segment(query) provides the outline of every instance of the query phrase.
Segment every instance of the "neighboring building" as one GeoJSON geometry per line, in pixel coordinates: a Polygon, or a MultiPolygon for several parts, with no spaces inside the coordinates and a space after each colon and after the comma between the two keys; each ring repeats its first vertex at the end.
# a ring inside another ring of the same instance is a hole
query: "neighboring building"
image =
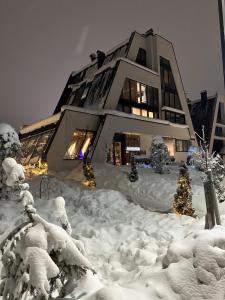
{"type": "Polygon", "coordinates": [[[53,115],[49,118],[24,128],[20,132],[23,148],[25,154],[23,164],[34,164],[43,159],[47,161],[50,169],[61,170],[74,168],[83,157],[89,147],[89,154],[94,162],[102,162],[108,160],[117,165],[129,163],[131,153],[142,156],[148,156],[152,137],[160,134],[169,148],[170,155],[174,156],[176,160],[186,160],[189,143],[196,145],[195,136],[184,90],[172,43],[150,30],[144,34],[133,32],[128,40],[106,53],[98,51],[90,56],[92,61],[89,65],[77,72],[72,73],[60,98],[53,115]]]}
{"type": "Polygon", "coordinates": [[[194,128],[197,134],[202,137],[202,125],[204,125],[205,136],[208,144],[210,153],[215,152],[219,154],[225,159],[225,150],[225,97],[220,95],[215,95],[208,98],[207,93],[208,92],[205,91],[201,92],[201,97],[202,98],[194,101],[190,101],[188,104],[194,128]]]}

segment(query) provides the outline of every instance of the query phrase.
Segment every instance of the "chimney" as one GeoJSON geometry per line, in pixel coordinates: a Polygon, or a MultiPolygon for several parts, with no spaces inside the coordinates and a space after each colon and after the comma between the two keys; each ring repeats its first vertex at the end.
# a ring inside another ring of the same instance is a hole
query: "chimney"
{"type": "Polygon", "coordinates": [[[102,68],[100,67],[102,66],[106,56],[104,52],[99,50],[97,50],[97,58],[98,68],[102,68]]]}
{"type": "Polygon", "coordinates": [[[207,92],[208,91],[205,90],[201,91],[200,95],[201,93],[201,107],[205,107],[207,103],[208,99],[207,92]]]}
{"type": "Polygon", "coordinates": [[[154,32],[152,28],[150,29],[145,32],[145,36],[147,36],[152,35],[153,37],[154,33],[154,32]]]}
{"type": "Polygon", "coordinates": [[[95,53],[91,53],[89,56],[91,60],[92,63],[95,59],[96,61],[96,54],[95,53]]]}

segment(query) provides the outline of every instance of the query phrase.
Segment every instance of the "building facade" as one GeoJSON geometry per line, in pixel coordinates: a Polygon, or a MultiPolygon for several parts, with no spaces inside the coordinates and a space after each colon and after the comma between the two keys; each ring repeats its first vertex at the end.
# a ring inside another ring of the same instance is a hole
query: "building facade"
{"type": "Polygon", "coordinates": [[[190,144],[196,145],[195,135],[179,70],[173,46],[171,42],[150,30],[143,34],[133,32],[130,38],[106,53],[99,51],[95,54],[90,55],[91,63],[79,71],[71,74],[54,112],[53,116],[24,128],[20,132],[24,155],[23,164],[34,164],[41,160],[47,161],[50,169],[57,170],[71,169],[77,166],[88,149],[90,158],[95,162],[101,162],[108,161],[118,165],[129,163],[131,154],[142,157],[148,157],[152,139],[156,135],[161,135],[168,147],[170,155],[177,160],[186,160],[188,148],[190,144]]]}
{"type": "MultiPolygon", "coordinates": [[[[188,104],[191,116],[193,123],[194,129],[199,136],[202,137],[202,124],[204,127],[204,129],[206,140],[209,146],[209,153],[218,153],[225,161],[225,97],[221,95],[216,95],[208,97],[207,92],[203,91],[201,94],[201,98],[197,100],[189,102],[188,104]]],[[[199,145],[201,141],[198,139],[199,145]]]]}

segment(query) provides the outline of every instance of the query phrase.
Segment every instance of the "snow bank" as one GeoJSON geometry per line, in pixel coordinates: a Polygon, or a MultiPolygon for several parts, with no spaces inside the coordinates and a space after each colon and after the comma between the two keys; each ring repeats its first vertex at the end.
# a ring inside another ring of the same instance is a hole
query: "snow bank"
{"type": "MultiPolygon", "coordinates": [[[[109,164],[102,164],[94,163],[94,171],[98,188],[120,191],[123,194],[132,202],[139,204],[143,207],[153,211],[158,211],[167,212],[172,208],[172,204],[174,200],[174,194],[176,193],[178,177],[179,177],[179,168],[175,166],[170,166],[169,168],[170,174],[156,174],[152,168],[148,168],[140,165],[137,166],[139,178],[139,180],[135,182],[130,182],[128,178],[130,171],[130,166],[126,166],[116,167],[109,164]]],[[[197,171],[190,167],[189,170],[191,180],[193,206],[199,216],[205,215],[205,206],[203,185],[201,177],[201,172],[197,171]]],[[[78,169],[67,173],[55,174],[61,179],[65,180],[65,179],[69,180],[82,181],[78,176],[83,171],[78,169]]],[[[223,204],[221,208],[225,207],[223,204]]]]}
{"type": "MultiPolygon", "coordinates": [[[[128,168],[116,168],[109,166],[109,170],[100,166],[95,169],[97,182],[101,189],[87,189],[80,184],[71,180],[73,173],[67,176],[67,180],[62,181],[54,177],[49,177],[48,192],[51,200],[39,199],[35,201],[39,214],[50,221],[54,219],[53,213],[56,207],[59,215],[64,209],[64,203],[67,209],[67,216],[72,228],[72,237],[82,242],[85,248],[86,256],[96,271],[97,275],[87,272],[86,276],[81,279],[66,298],[76,297],[82,300],[116,300],[121,299],[138,300],[150,300],[217,299],[224,299],[224,274],[225,228],[217,227],[211,231],[201,231],[204,227],[204,218],[196,220],[190,217],[164,213],[151,212],[127,200],[132,197],[138,202],[151,208],[157,205],[163,210],[170,206],[175,191],[178,174],[178,170],[172,170],[170,174],[159,175],[148,169],[143,169],[139,171],[140,182],[130,183],[127,177],[128,168]],[[55,202],[57,196],[63,196],[65,203],[61,198],[55,202]],[[111,186],[115,190],[110,190],[111,186]]],[[[0,220],[0,231],[3,227],[1,239],[18,221],[18,213],[14,203],[2,201],[1,205],[0,220]]],[[[67,237],[61,235],[57,226],[49,227],[49,223],[42,223],[50,239],[63,245],[67,244],[67,237]]],[[[196,194],[202,196],[201,180],[198,172],[191,171],[193,195],[198,202],[196,194]]],[[[32,193],[38,198],[41,177],[36,177],[30,183],[32,193]]],[[[225,224],[225,217],[222,215],[222,224],[225,224]]],[[[35,232],[30,231],[34,235],[31,240],[35,240],[35,232]]],[[[44,242],[42,246],[43,252],[45,247],[44,242]]],[[[32,243],[30,247],[36,247],[32,243]]]]}
{"type": "Polygon", "coordinates": [[[215,299],[222,300],[225,296],[225,274],[224,270],[225,264],[225,228],[221,226],[218,226],[213,229],[201,231],[194,235],[194,237],[190,239],[186,239],[175,243],[170,246],[164,259],[163,262],[164,267],[167,267],[167,275],[170,286],[174,292],[179,294],[180,299],[215,299]]]}

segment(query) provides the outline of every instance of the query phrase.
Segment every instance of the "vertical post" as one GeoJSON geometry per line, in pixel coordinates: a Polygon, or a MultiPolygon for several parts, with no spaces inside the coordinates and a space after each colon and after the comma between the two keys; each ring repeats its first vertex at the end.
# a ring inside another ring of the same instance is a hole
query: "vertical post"
{"type": "Polygon", "coordinates": [[[204,183],[204,190],[205,194],[206,206],[207,212],[205,221],[205,229],[212,229],[215,225],[214,207],[213,207],[210,195],[210,186],[208,181],[207,181],[205,182],[204,183]]]}
{"type": "Polygon", "coordinates": [[[207,175],[210,189],[210,200],[212,203],[212,205],[213,207],[216,220],[216,224],[218,225],[221,225],[221,221],[218,207],[218,203],[215,191],[215,187],[214,187],[212,171],[210,169],[207,171],[207,175]]]}
{"type": "Polygon", "coordinates": [[[222,55],[223,69],[223,73],[224,85],[225,87],[225,43],[224,26],[224,0],[218,0],[218,7],[219,17],[220,31],[221,45],[222,55]]]}

